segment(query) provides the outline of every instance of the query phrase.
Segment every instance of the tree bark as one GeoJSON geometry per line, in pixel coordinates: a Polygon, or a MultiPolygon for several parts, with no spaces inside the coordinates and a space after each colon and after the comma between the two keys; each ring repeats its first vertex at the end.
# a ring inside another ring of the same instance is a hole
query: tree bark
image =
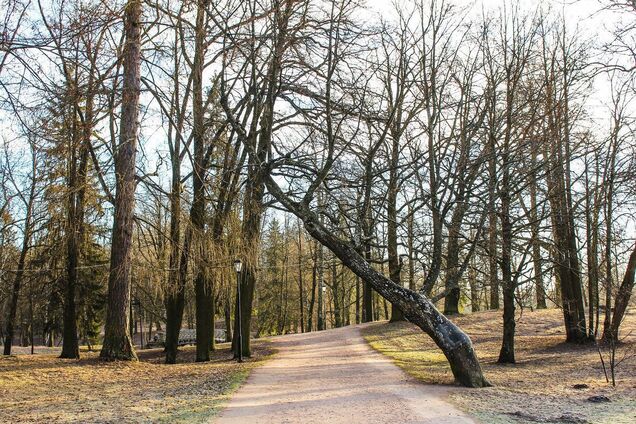
{"type": "MultiPolygon", "coordinates": [[[[371,193],[373,173],[372,165],[375,149],[371,149],[366,159],[364,180],[363,185],[364,193],[362,206],[359,215],[359,220],[361,228],[362,239],[360,247],[366,260],[370,262],[372,257],[371,245],[373,225],[371,213],[371,193]]],[[[361,321],[364,323],[374,321],[373,292],[371,284],[364,280],[362,282],[362,300],[361,304],[362,312],[361,321]]]]}
{"type": "Polygon", "coordinates": [[[314,242],[314,251],[312,254],[312,285],[309,302],[308,310],[307,327],[307,331],[311,332],[314,328],[313,323],[313,318],[317,284],[318,276],[318,254],[319,250],[322,246],[318,242],[314,242]]]}
{"type": "Polygon", "coordinates": [[[310,211],[307,205],[292,201],[286,196],[269,175],[266,181],[269,192],[291,212],[303,220],[305,227],[309,234],[334,253],[342,262],[346,266],[363,280],[367,282],[382,296],[389,301],[398,305],[408,320],[417,325],[429,335],[443,352],[448,360],[455,379],[460,384],[470,387],[482,387],[490,385],[483,374],[478,360],[469,337],[437,310],[431,302],[424,296],[399,286],[373,269],[369,263],[358,253],[354,247],[335,236],[323,226],[314,212],[310,211]]]}
{"type": "Polygon", "coordinates": [[[205,51],[205,17],[208,0],[198,0],[195,29],[195,48],[192,71],[193,101],[193,141],[194,147],[192,180],[193,188],[193,201],[190,214],[198,261],[195,280],[196,332],[196,362],[202,362],[209,361],[211,352],[214,347],[214,310],[213,285],[203,265],[206,257],[206,250],[204,246],[205,228],[205,210],[206,206],[205,193],[205,178],[206,174],[205,153],[205,131],[203,93],[203,85],[202,81],[205,51]]]}
{"type": "Polygon", "coordinates": [[[569,184],[569,171],[566,161],[570,161],[569,148],[569,136],[567,84],[564,84],[563,103],[563,110],[558,109],[555,93],[553,70],[546,69],[546,90],[545,105],[548,122],[547,132],[549,151],[546,179],[548,186],[548,197],[552,211],[551,215],[555,248],[554,253],[557,277],[559,284],[566,331],[566,342],[581,343],[588,340],[578,254],[576,246],[576,238],[571,198],[571,188],[569,184]]]}
{"type": "Polygon", "coordinates": [[[297,263],[298,269],[298,275],[299,297],[299,320],[301,333],[305,333],[304,303],[305,305],[304,294],[304,289],[303,274],[302,261],[303,247],[302,243],[303,235],[300,220],[298,220],[298,259],[297,263]]]}
{"type": "Polygon", "coordinates": [[[79,344],[77,330],[77,317],[75,301],[75,293],[78,281],[79,251],[83,236],[84,206],[87,164],[88,158],[88,145],[81,148],[79,171],[76,167],[75,154],[71,154],[71,173],[70,177],[67,225],[67,276],[65,290],[65,300],[63,314],[63,341],[60,358],[79,359],[79,344]]]}
{"type": "Polygon", "coordinates": [[[226,293],[226,298],[224,302],[224,314],[226,331],[225,340],[227,342],[232,342],[232,332],[231,309],[231,293],[228,289],[226,293]]]}
{"type": "Polygon", "coordinates": [[[130,302],[131,259],[135,193],[135,165],[138,125],[138,113],[140,89],[141,39],[141,26],[142,2],[138,0],[129,0],[126,6],[124,20],[125,44],[123,52],[123,80],[120,129],[120,139],[115,154],[116,192],[114,216],[111,245],[111,255],[108,293],[107,316],[105,326],[105,335],[100,357],[106,359],[137,360],[128,329],[129,316],[128,309],[130,302]]]}
{"type": "Polygon", "coordinates": [[[543,281],[543,272],[540,242],[540,220],[538,212],[537,193],[537,181],[536,172],[538,172],[537,165],[537,145],[533,142],[531,154],[531,165],[532,169],[530,173],[530,185],[529,189],[530,193],[530,221],[532,250],[533,272],[535,287],[536,305],[537,309],[547,309],[545,288],[543,281]]]}
{"type": "Polygon", "coordinates": [[[599,300],[599,277],[598,254],[599,231],[598,230],[599,219],[598,196],[597,191],[599,186],[595,183],[594,194],[590,186],[588,165],[586,161],[585,168],[585,178],[586,200],[585,199],[586,219],[587,265],[588,277],[588,337],[595,340],[598,330],[599,300]]]}
{"type": "Polygon", "coordinates": [[[318,257],[317,280],[317,292],[318,290],[317,299],[317,330],[320,331],[326,329],[325,321],[326,322],[324,303],[324,259],[324,254],[323,247],[320,243],[318,246],[318,257]]]}
{"type": "Polygon", "coordinates": [[[488,253],[490,300],[489,308],[495,310],[499,309],[499,302],[500,292],[499,287],[498,268],[497,257],[498,259],[497,244],[497,223],[496,204],[497,158],[495,144],[495,135],[490,133],[489,140],[489,152],[488,175],[489,179],[488,188],[488,198],[489,204],[488,213],[489,217],[488,246],[488,253]]]}
{"type": "MultiPolygon", "coordinates": [[[[188,270],[189,259],[192,234],[192,229],[188,227],[180,254],[179,252],[179,241],[178,236],[180,232],[178,220],[179,210],[173,208],[181,202],[171,198],[172,207],[171,226],[171,235],[177,238],[171,240],[172,245],[170,257],[170,280],[173,284],[168,289],[165,302],[166,312],[165,363],[172,364],[176,363],[178,348],[179,336],[183,321],[183,315],[185,304],[185,288],[188,270]]],[[[179,196],[178,192],[173,194],[179,196]]]]}
{"type": "Polygon", "coordinates": [[[613,315],[608,332],[603,335],[603,340],[611,340],[614,342],[619,342],[619,329],[630,301],[631,295],[635,285],[636,261],[636,246],[630,256],[623,280],[617,292],[613,315]]]}
{"type": "MultiPolygon", "coordinates": [[[[606,165],[605,178],[606,189],[605,198],[605,231],[606,235],[605,244],[605,290],[606,294],[605,309],[605,316],[603,328],[603,339],[610,338],[615,341],[616,339],[612,332],[612,310],[611,306],[612,296],[612,292],[614,287],[613,280],[612,257],[613,235],[614,190],[616,153],[616,148],[611,148],[609,155],[609,159],[606,165]]],[[[611,137],[611,145],[616,145],[614,136],[611,137]]],[[[617,294],[616,302],[620,301],[617,294]]],[[[616,131],[616,125],[614,131],[616,131]]]]}
{"type": "MultiPolygon", "coordinates": [[[[30,247],[31,240],[33,203],[35,191],[35,180],[36,176],[34,172],[33,179],[27,207],[24,230],[23,242],[18,261],[16,273],[14,279],[6,322],[4,338],[4,345],[3,354],[7,356],[11,354],[18,300],[22,282],[24,275],[24,270],[26,262],[26,257],[30,247]]],[[[32,170],[35,172],[35,165],[32,170]]]]}
{"type": "Polygon", "coordinates": [[[75,293],[78,282],[78,268],[80,261],[80,247],[82,243],[84,233],[85,205],[89,151],[93,128],[94,111],[93,106],[93,77],[91,73],[88,83],[88,92],[86,100],[84,119],[79,147],[79,163],[77,163],[76,152],[76,137],[77,129],[73,130],[70,159],[71,163],[68,184],[69,193],[67,219],[67,278],[65,290],[65,299],[63,315],[63,343],[60,358],[79,359],[79,345],[77,327],[77,317],[75,299],[75,293]]]}
{"type": "MultiPolygon", "coordinates": [[[[399,154],[399,138],[396,130],[392,138],[392,142],[390,166],[387,200],[387,247],[389,274],[391,280],[397,285],[401,285],[401,265],[398,252],[397,221],[398,217],[397,212],[398,176],[399,154]]],[[[405,319],[403,314],[399,307],[392,303],[391,306],[391,313],[390,322],[397,322],[405,319]]]]}
{"type": "Polygon", "coordinates": [[[501,148],[502,176],[499,196],[501,203],[500,217],[501,223],[501,257],[502,283],[504,307],[503,316],[503,332],[502,343],[498,360],[499,363],[515,363],[515,348],[514,344],[515,330],[515,287],[512,277],[512,253],[513,231],[511,219],[511,162],[510,158],[513,118],[512,114],[514,90],[516,84],[511,83],[511,76],[507,73],[508,86],[506,92],[506,123],[504,139],[501,148]]]}

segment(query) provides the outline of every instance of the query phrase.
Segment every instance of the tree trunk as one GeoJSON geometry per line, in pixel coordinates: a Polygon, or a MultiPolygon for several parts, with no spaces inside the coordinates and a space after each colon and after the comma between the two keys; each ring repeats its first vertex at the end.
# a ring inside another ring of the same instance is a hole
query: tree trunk
{"type": "MultiPolygon", "coordinates": [[[[67,275],[65,287],[65,299],[63,313],[63,343],[60,358],[79,359],[79,346],[77,330],[77,318],[75,300],[75,292],[78,281],[79,251],[82,238],[84,214],[83,195],[79,195],[78,191],[85,191],[84,183],[80,183],[76,180],[80,179],[78,175],[70,175],[68,211],[67,222],[67,275]]],[[[86,176],[86,164],[88,156],[86,149],[80,165],[84,170],[79,172],[86,176]]],[[[71,174],[75,174],[76,164],[71,163],[71,174]]],[[[75,162],[75,154],[71,154],[71,161],[75,162]]]]}
{"type": "MultiPolygon", "coordinates": [[[[391,280],[397,285],[401,285],[401,265],[398,252],[397,221],[398,168],[399,162],[399,137],[395,131],[392,138],[392,143],[390,167],[387,200],[387,247],[389,274],[391,280]]],[[[391,306],[391,313],[390,322],[404,321],[404,316],[399,307],[392,303],[391,306]]]]}
{"type": "Polygon", "coordinates": [[[7,317],[5,325],[3,355],[10,355],[12,347],[17,309],[20,291],[24,275],[24,271],[26,263],[26,258],[30,248],[32,232],[33,218],[33,210],[36,196],[37,170],[38,166],[35,148],[31,143],[32,162],[31,160],[31,182],[29,192],[25,206],[26,208],[23,234],[22,245],[18,261],[16,273],[13,282],[7,317]]]}
{"type": "MultiPolygon", "coordinates": [[[[613,280],[612,257],[613,233],[614,185],[615,149],[611,150],[609,163],[607,165],[607,179],[606,183],[607,187],[605,197],[605,230],[606,235],[605,246],[605,288],[606,292],[605,311],[605,316],[603,328],[603,339],[610,338],[616,342],[616,337],[612,333],[612,319],[611,310],[612,292],[614,287],[613,280]]],[[[615,302],[619,301],[618,294],[615,302]]]]}
{"type": "Polygon", "coordinates": [[[540,219],[538,214],[537,191],[537,181],[536,172],[538,172],[537,165],[537,143],[533,143],[531,155],[532,157],[531,164],[532,170],[530,174],[530,217],[532,252],[533,270],[536,298],[536,305],[537,309],[547,309],[545,288],[543,282],[543,276],[541,250],[540,243],[540,219]]]}
{"type": "Polygon", "coordinates": [[[430,296],[441,271],[442,259],[443,233],[443,220],[440,208],[438,196],[438,165],[435,157],[434,132],[435,130],[432,124],[432,118],[429,117],[428,134],[428,153],[430,205],[432,216],[432,226],[433,234],[431,263],[427,274],[426,274],[422,289],[426,296],[430,296]]]}
{"type": "Polygon", "coordinates": [[[302,257],[303,250],[302,245],[302,240],[303,236],[301,227],[300,220],[298,220],[298,275],[299,297],[299,318],[301,334],[305,332],[304,304],[304,285],[303,280],[302,257]]]}
{"type": "MultiPolygon", "coordinates": [[[[373,294],[372,287],[370,283],[364,279],[362,279],[362,319],[361,317],[363,323],[370,322],[374,321],[373,294]]],[[[365,259],[367,262],[371,261],[371,247],[366,243],[364,247],[365,259]]]]}
{"type": "Polygon", "coordinates": [[[429,335],[443,352],[448,360],[454,376],[457,382],[467,387],[483,387],[489,385],[483,374],[478,360],[469,337],[450,321],[440,313],[426,297],[397,285],[372,268],[370,264],[359,254],[351,244],[343,241],[336,237],[322,225],[314,212],[310,211],[306,205],[290,201],[269,175],[266,181],[269,192],[291,212],[303,220],[305,227],[309,234],[333,252],[342,262],[346,266],[363,280],[367,282],[381,295],[389,301],[398,305],[408,320],[417,325],[429,335]]]}
{"type": "Polygon", "coordinates": [[[488,211],[489,217],[488,246],[489,273],[488,271],[490,294],[490,309],[496,310],[499,309],[499,292],[498,265],[497,260],[498,256],[497,247],[497,216],[495,208],[496,206],[496,186],[497,176],[496,171],[497,159],[495,145],[495,135],[489,136],[489,149],[490,155],[488,169],[489,184],[488,189],[488,193],[489,207],[488,211]]]}
{"type": "MultiPolygon", "coordinates": [[[[181,197],[182,188],[181,175],[182,153],[182,142],[181,133],[183,129],[183,121],[180,117],[178,122],[168,121],[169,128],[168,137],[171,165],[170,215],[169,242],[170,246],[168,279],[164,302],[166,311],[165,362],[170,365],[176,363],[180,331],[183,321],[183,315],[185,304],[185,286],[187,277],[192,237],[192,228],[188,226],[182,245],[181,235],[182,223],[181,216],[182,212],[181,197]],[[173,127],[175,134],[174,141],[170,147],[173,127]]],[[[176,116],[183,115],[178,112],[179,88],[178,84],[179,76],[179,70],[176,62],[172,77],[175,87],[175,91],[170,106],[170,113],[176,116]]]]}
{"type": "MultiPolygon", "coordinates": [[[[251,319],[253,299],[255,286],[255,281],[254,268],[244,266],[244,272],[241,273],[240,285],[241,295],[241,301],[239,305],[237,296],[235,304],[236,312],[240,307],[241,321],[242,356],[246,357],[251,357],[251,344],[250,340],[251,328],[251,319]]],[[[235,357],[238,357],[238,346],[239,322],[235,318],[232,345],[232,349],[235,357]]]]}
{"type": "MultiPolygon", "coordinates": [[[[249,163],[249,177],[246,185],[243,208],[243,224],[241,232],[245,257],[240,285],[241,295],[241,305],[236,301],[236,311],[240,307],[242,342],[242,354],[247,357],[251,357],[251,348],[250,335],[253,299],[256,282],[257,263],[263,207],[262,201],[264,193],[262,174],[257,168],[257,158],[250,154],[249,163]]],[[[234,356],[238,356],[238,320],[235,320],[234,328],[233,347],[234,356]]]]}
{"type": "MultiPolygon", "coordinates": [[[[369,153],[369,157],[366,160],[365,168],[364,191],[364,198],[361,210],[359,216],[362,234],[361,247],[364,256],[367,261],[371,261],[371,242],[373,235],[372,233],[373,225],[371,213],[371,194],[373,171],[372,167],[373,157],[373,153],[369,153]]],[[[362,311],[361,321],[364,323],[374,321],[373,295],[373,291],[370,284],[366,281],[362,279],[362,300],[361,305],[362,311]]]]}
{"type": "Polygon", "coordinates": [[[318,244],[320,243],[314,242],[315,246],[314,251],[312,257],[312,285],[309,302],[308,310],[307,327],[307,331],[311,332],[313,329],[313,318],[315,301],[316,295],[318,267],[318,251],[323,246],[318,244]]]}
{"type": "Polygon", "coordinates": [[[340,290],[341,292],[340,282],[338,281],[336,260],[335,256],[331,256],[331,284],[334,309],[333,318],[334,316],[334,327],[338,328],[343,326],[342,313],[342,306],[340,300],[340,290]]]}
{"type": "MultiPolygon", "coordinates": [[[[18,262],[17,271],[14,278],[8,313],[6,320],[6,326],[4,344],[4,355],[10,355],[11,353],[14,331],[15,321],[17,313],[17,307],[20,289],[23,278],[26,260],[26,256],[29,249],[30,239],[30,216],[25,224],[25,235],[23,239],[23,244],[18,262]]],[[[26,213],[30,215],[30,211],[26,213]]]]}
{"type": "Polygon", "coordinates": [[[608,332],[603,335],[603,340],[610,340],[616,343],[619,341],[619,329],[622,322],[630,300],[631,295],[635,285],[636,261],[636,246],[630,256],[623,280],[618,290],[614,308],[614,312],[608,332]]]}
{"type": "Polygon", "coordinates": [[[477,312],[481,310],[480,301],[480,290],[478,278],[474,262],[471,268],[468,273],[469,285],[470,285],[471,305],[471,312],[477,312]]]}
{"type": "Polygon", "coordinates": [[[226,294],[226,297],[224,305],[224,314],[226,331],[225,340],[227,342],[232,342],[232,337],[231,304],[231,295],[229,289],[226,294]]]}
{"type": "Polygon", "coordinates": [[[105,335],[100,357],[106,359],[137,360],[136,354],[133,347],[128,328],[130,296],[131,260],[135,194],[135,165],[138,125],[138,111],[140,91],[141,33],[142,2],[137,0],[129,0],[126,6],[124,20],[125,44],[123,54],[123,80],[120,131],[120,138],[115,155],[116,191],[114,218],[111,243],[111,255],[108,294],[107,314],[105,326],[105,335]]]}
{"type": "Polygon", "coordinates": [[[214,311],[213,288],[208,279],[203,271],[198,271],[195,280],[196,318],[196,333],[197,347],[196,362],[205,362],[210,360],[211,351],[214,349],[214,311]]]}
{"type": "MultiPolygon", "coordinates": [[[[67,278],[65,290],[65,299],[63,315],[63,343],[60,358],[79,359],[79,345],[77,327],[77,317],[75,299],[75,292],[78,281],[78,272],[80,248],[83,240],[86,190],[89,152],[93,128],[93,115],[92,74],[88,84],[88,93],[86,101],[84,119],[79,150],[79,165],[76,160],[76,146],[74,134],[71,149],[70,160],[69,191],[67,225],[67,278]]],[[[75,128],[73,133],[78,132],[75,128]]]]}
{"type": "MultiPolygon", "coordinates": [[[[176,363],[180,331],[182,326],[185,303],[185,288],[188,271],[189,258],[192,233],[192,229],[188,227],[185,237],[180,255],[179,250],[178,238],[171,240],[172,246],[170,258],[170,280],[174,283],[168,289],[165,302],[166,312],[165,363],[172,364],[176,363]]],[[[180,211],[173,209],[171,219],[171,235],[177,237],[179,233],[178,226],[178,216],[180,211]],[[176,227],[172,228],[175,223],[176,227]]],[[[175,203],[175,198],[171,200],[175,203]]]]}
{"type": "Polygon", "coordinates": [[[548,186],[548,197],[552,211],[552,223],[555,247],[554,252],[557,277],[559,284],[566,331],[566,342],[580,343],[588,340],[579,263],[570,191],[570,187],[566,181],[570,179],[566,174],[566,161],[569,161],[569,130],[567,122],[563,123],[559,121],[560,114],[567,117],[567,92],[564,96],[565,100],[565,110],[556,110],[556,103],[554,99],[553,76],[548,74],[546,88],[546,114],[548,118],[548,129],[547,134],[549,150],[546,179],[548,186]],[[561,135],[558,124],[563,124],[565,136],[561,135]]]}
{"type": "Polygon", "coordinates": [[[408,284],[408,288],[413,291],[416,291],[415,274],[414,241],[414,214],[409,204],[408,211],[409,217],[407,222],[408,234],[407,238],[408,250],[408,254],[409,268],[408,272],[409,277],[408,284]]]}
{"type": "MultiPolygon", "coordinates": [[[[258,119],[258,130],[247,135],[243,128],[236,127],[237,122],[231,122],[249,152],[248,167],[248,175],[245,187],[243,210],[243,220],[241,232],[243,244],[243,252],[245,256],[243,277],[241,284],[241,307],[243,346],[242,353],[247,357],[251,356],[250,333],[253,301],[256,282],[258,251],[260,240],[261,223],[264,210],[263,200],[265,188],[264,181],[266,177],[265,170],[260,167],[268,158],[271,148],[274,119],[275,103],[279,86],[283,54],[287,45],[288,20],[293,9],[293,2],[288,2],[284,4],[277,4],[274,14],[276,18],[276,30],[271,57],[265,77],[265,87],[261,113],[257,113],[253,119],[258,119]]],[[[233,343],[233,354],[238,355],[237,324],[236,322],[233,343]]],[[[228,108],[226,102],[223,108],[228,108]]]]}
{"type": "Polygon", "coordinates": [[[594,194],[590,187],[588,165],[586,161],[585,170],[585,185],[586,193],[585,206],[586,212],[586,230],[588,281],[588,338],[595,339],[598,331],[599,297],[599,280],[598,249],[599,234],[598,227],[599,222],[598,195],[596,192],[599,184],[595,184],[594,194]]]}
{"type": "Polygon", "coordinates": [[[448,237],[447,254],[445,284],[446,295],[444,299],[444,315],[451,315],[459,314],[459,305],[461,293],[459,284],[462,274],[462,267],[459,256],[460,252],[461,225],[465,214],[466,209],[464,195],[458,196],[457,205],[452,214],[448,237]]]}
{"type": "Polygon", "coordinates": [[[192,180],[193,188],[193,201],[191,209],[191,218],[198,262],[195,280],[196,332],[196,362],[202,362],[209,361],[211,352],[214,347],[214,312],[213,285],[204,267],[205,260],[207,255],[204,241],[205,233],[205,211],[206,205],[204,184],[206,175],[205,152],[205,131],[203,93],[203,86],[202,82],[205,51],[205,19],[208,0],[198,0],[195,30],[195,48],[192,71],[193,103],[193,141],[194,147],[192,180]]]}
{"type": "Polygon", "coordinates": [[[375,270],[347,244],[337,239],[324,229],[317,225],[314,217],[306,217],[305,225],[308,232],[332,251],[347,266],[357,275],[372,286],[379,293],[391,302],[398,305],[408,320],[416,324],[430,336],[445,354],[450,364],[454,376],[458,383],[471,387],[481,387],[489,385],[485,379],[469,338],[458,328],[447,319],[423,296],[401,287],[387,279],[375,270]]]}
{"type": "Polygon", "coordinates": [[[317,287],[318,292],[317,297],[317,303],[318,307],[317,314],[317,330],[320,331],[326,328],[325,324],[324,291],[324,255],[323,246],[319,244],[318,249],[318,265],[317,274],[318,278],[317,287]]]}

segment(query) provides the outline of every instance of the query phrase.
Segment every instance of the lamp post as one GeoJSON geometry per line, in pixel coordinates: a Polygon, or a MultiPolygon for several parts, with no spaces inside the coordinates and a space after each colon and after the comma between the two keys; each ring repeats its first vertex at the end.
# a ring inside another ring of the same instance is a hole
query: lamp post
{"type": "Polygon", "coordinates": [[[241,309],[241,297],[240,276],[242,269],[242,261],[238,259],[234,261],[234,268],[236,272],[237,278],[237,301],[236,316],[238,332],[237,337],[238,335],[238,351],[238,363],[243,362],[242,353],[242,332],[241,309]]]}

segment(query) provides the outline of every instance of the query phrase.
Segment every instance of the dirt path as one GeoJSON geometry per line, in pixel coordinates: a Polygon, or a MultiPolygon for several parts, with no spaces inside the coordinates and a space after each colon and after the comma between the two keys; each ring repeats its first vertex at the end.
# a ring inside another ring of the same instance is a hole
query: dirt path
{"type": "Polygon", "coordinates": [[[422,385],[405,374],[387,358],[371,349],[361,336],[358,327],[351,326],[334,330],[273,338],[274,347],[280,352],[263,366],[255,370],[242,388],[238,390],[217,418],[217,423],[323,423],[474,423],[472,419],[443,400],[450,388],[443,386],[422,385]]]}

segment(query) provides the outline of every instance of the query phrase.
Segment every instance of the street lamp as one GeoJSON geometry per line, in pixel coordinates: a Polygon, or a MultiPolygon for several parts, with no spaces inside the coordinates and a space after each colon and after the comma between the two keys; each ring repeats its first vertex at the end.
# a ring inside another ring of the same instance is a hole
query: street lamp
{"type": "Polygon", "coordinates": [[[242,261],[238,259],[234,261],[234,268],[236,272],[237,278],[237,301],[236,316],[238,332],[238,363],[243,362],[242,353],[242,332],[241,309],[241,297],[240,276],[242,269],[242,261]]]}

